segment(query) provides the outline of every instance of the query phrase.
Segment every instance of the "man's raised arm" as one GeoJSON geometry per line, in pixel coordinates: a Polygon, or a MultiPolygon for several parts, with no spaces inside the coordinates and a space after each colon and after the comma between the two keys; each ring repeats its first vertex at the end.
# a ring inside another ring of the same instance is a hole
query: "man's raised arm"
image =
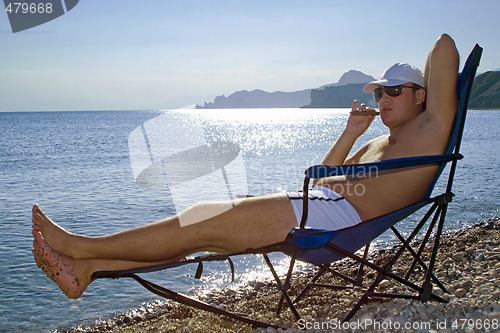
{"type": "Polygon", "coordinates": [[[459,55],[453,40],[448,34],[443,34],[437,39],[428,56],[424,76],[427,88],[426,111],[434,122],[450,125],[453,121],[457,106],[456,86],[458,73],[459,55]]]}

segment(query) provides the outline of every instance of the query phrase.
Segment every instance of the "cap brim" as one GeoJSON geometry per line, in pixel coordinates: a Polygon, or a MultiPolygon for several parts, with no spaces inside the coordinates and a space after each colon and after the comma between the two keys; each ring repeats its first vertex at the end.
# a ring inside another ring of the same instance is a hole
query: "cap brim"
{"type": "Polygon", "coordinates": [[[409,81],[407,81],[395,79],[380,79],[382,80],[378,80],[367,83],[363,88],[364,93],[370,93],[374,91],[378,86],[394,86],[401,85],[409,81]]]}

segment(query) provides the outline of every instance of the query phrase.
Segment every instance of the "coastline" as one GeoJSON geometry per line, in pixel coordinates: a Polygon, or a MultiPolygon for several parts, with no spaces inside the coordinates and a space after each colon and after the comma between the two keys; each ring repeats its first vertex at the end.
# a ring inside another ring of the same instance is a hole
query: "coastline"
{"type": "MultiPolygon", "coordinates": [[[[446,294],[436,291],[449,303],[426,302],[398,299],[388,301],[376,300],[365,305],[360,309],[347,325],[341,326],[339,321],[350,308],[360,290],[336,291],[321,289],[321,293],[316,293],[307,299],[299,309],[304,316],[303,321],[296,322],[286,308],[280,318],[272,316],[278,297],[273,284],[269,282],[259,282],[236,291],[232,290],[222,290],[211,295],[209,301],[215,304],[235,310],[242,309],[255,309],[254,316],[260,319],[266,318],[279,326],[287,329],[253,329],[248,325],[168,301],[160,301],[97,323],[91,326],[75,327],[63,332],[117,332],[121,333],[144,332],[303,332],[324,332],[334,330],[338,332],[369,331],[412,332],[416,331],[423,332],[490,332],[498,331],[500,323],[500,231],[500,217],[495,217],[465,229],[444,234],[441,242],[435,271],[438,278],[443,282],[450,293],[446,294]]],[[[295,273],[298,285],[303,285],[313,272],[308,270],[295,273]]],[[[392,251],[388,248],[375,252],[374,257],[381,260],[392,251]]],[[[388,281],[382,281],[381,288],[388,291],[400,291],[388,281]]]]}

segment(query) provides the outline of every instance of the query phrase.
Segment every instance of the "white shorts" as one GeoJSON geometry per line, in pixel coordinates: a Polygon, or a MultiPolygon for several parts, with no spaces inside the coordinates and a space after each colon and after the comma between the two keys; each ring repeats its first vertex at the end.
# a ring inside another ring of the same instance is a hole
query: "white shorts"
{"type": "MultiPolygon", "coordinates": [[[[308,214],[306,224],[307,227],[325,230],[336,230],[355,225],[361,221],[360,217],[350,203],[344,197],[327,187],[321,186],[314,186],[308,193],[309,202],[308,203],[308,214]]],[[[303,202],[303,192],[286,192],[289,198],[295,213],[296,218],[299,226],[302,218],[303,202]]]]}

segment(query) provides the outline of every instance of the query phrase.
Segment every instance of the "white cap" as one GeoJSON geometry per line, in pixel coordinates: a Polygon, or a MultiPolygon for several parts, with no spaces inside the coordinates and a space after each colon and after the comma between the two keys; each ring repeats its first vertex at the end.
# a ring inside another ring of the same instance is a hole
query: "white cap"
{"type": "Polygon", "coordinates": [[[387,69],[382,75],[379,80],[373,81],[368,83],[364,86],[363,91],[367,93],[373,92],[378,86],[397,86],[406,83],[410,82],[418,85],[425,88],[425,84],[424,77],[421,71],[417,68],[405,63],[396,63],[387,69]]]}

